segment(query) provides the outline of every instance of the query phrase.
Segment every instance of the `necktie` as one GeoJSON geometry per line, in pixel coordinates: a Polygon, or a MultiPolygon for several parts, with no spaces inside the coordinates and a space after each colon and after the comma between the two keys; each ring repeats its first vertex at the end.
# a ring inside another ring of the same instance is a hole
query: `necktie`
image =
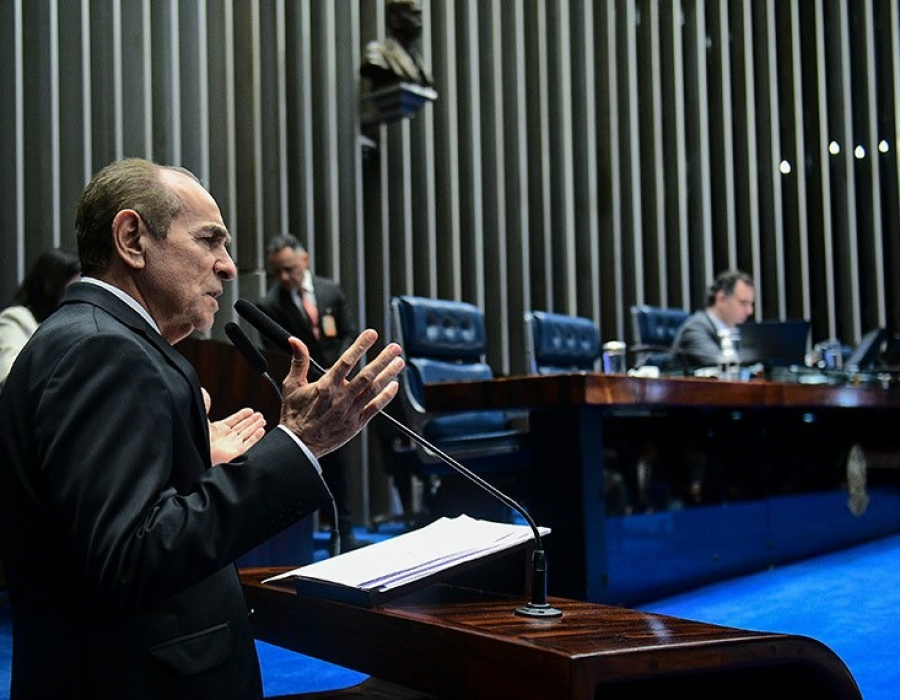
{"type": "Polygon", "coordinates": [[[318,340],[320,336],[319,323],[319,314],[316,306],[302,288],[299,293],[300,294],[301,302],[308,318],[315,338],[318,340]]]}

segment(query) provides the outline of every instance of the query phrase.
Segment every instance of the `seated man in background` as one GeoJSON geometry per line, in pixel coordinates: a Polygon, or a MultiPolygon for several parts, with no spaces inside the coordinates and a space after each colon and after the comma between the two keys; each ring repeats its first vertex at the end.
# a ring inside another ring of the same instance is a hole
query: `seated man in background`
{"type": "Polygon", "coordinates": [[[716,365],[721,354],[720,331],[726,329],[733,329],[747,320],[754,311],[755,291],[752,276],[738,269],[719,273],[709,289],[705,308],[695,312],[684,322],[673,341],[672,352],[682,358],[683,362],[693,367],[704,367],[716,365]]]}

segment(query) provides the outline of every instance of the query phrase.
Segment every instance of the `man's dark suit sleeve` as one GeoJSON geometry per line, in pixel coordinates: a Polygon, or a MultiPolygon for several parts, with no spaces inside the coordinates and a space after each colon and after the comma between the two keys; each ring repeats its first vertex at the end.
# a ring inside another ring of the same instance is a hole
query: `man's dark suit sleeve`
{"type": "Polygon", "coordinates": [[[35,427],[46,477],[40,480],[56,519],[63,520],[82,574],[99,597],[115,602],[121,610],[138,609],[198,582],[328,500],[319,475],[290,437],[275,429],[236,462],[209,469],[203,417],[197,415],[189,384],[146,343],[122,334],[95,334],[74,345],[53,370],[41,399],[35,427]]]}

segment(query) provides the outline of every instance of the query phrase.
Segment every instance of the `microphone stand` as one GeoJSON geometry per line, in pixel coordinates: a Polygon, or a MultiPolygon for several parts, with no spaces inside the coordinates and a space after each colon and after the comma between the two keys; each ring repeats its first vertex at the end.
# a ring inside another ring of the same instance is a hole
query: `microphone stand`
{"type": "Polygon", "coordinates": [[[547,560],[541,536],[536,524],[528,512],[514,500],[453,458],[389,414],[382,412],[380,415],[402,433],[427,450],[433,453],[442,461],[508,506],[518,512],[524,518],[531,529],[535,540],[535,547],[532,557],[531,586],[531,600],[525,605],[516,609],[516,614],[532,617],[559,617],[563,613],[547,603],[547,560]]]}
{"type": "MultiPolygon", "coordinates": [[[[547,559],[539,529],[531,516],[521,505],[468,468],[404,424],[389,414],[382,411],[378,414],[393,425],[396,429],[422,447],[435,455],[443,462],[518,513],[523,517],[532,531],[535,543],[531,564],[531,598],[529,602],[515,610],[516,614],[527,617],[542,618],[560,617],[563,612],[547,603],[547,559]]],[[[286,341],[291,334],[274,321],[257,307],[242,299],[235,303],[235,308],[242,317],[280,348],[290,350],[290,346],[286,341]]],[[[310,356],[310,365],[323,375],[327,370],[310,356]]]]}
{"type": "MultiPolygon", "coordinates": [[[[280,387],[270,374],[268,370],[268,362],[259,350],[249,339],[237,324],[230,322],[225,325],[225,333],[250,366],[268,380],[278,398],[279,402],[282,401],[282,392],[280,387]]],[[[322,484],[329,496],[332,507],[332,516],[333,524],[329,540],[329,554],[333,557],[341,554],[341,543],[338,525],[338,510],[336,500],[323,476],[322,484]]]]}

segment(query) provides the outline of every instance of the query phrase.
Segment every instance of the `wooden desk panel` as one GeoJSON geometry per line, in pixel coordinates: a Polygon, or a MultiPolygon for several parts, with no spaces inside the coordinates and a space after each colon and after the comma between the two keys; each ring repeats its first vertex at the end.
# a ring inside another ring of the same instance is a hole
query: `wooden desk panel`
{"type": "Polygon", "coordinates": [[[588,405],[608,407],[658,406],[675,407],[711,407],[798,408],[859,407],[900,409],[900,388],[894,385],[886,389],[870,386],[854,386],[806,385],[755,380],[743,382],[726,382],[715,379],[689,378],[644,378],[588,373],[501,378],[492,380],[425,385],[425,402],[432,411],[469,410],[473,408],[541,408],[588,405]]]}
{"type": "Polygon", "coordinates": [[[718,504],[720,521],[707,523],[686,559],[698,565],[686,573],[681,589],[827,551],[829,532],[810,532],[807,522],[829,523],[835,529],[832,549],[900,531],[900,488],[871,501],[866,519],[849,515],[838,472],[832,464],[855,440],[880,451],[900,453],[900,435],[889,426],[900,425],[900,394],[897,387],[803,385],[757,380],[734,382],[694,378],[643,378],[588,373],[504,378],[488,381],[428,385],[425,389],[426,404],[434,411],[492,408],[530,408],[532,472],[524,501],[536,521],[553,529],[547,548],[550,559],[549,593],[592,601],[629,605],[680,590],[672,578],[654,591],[648,581],[656,568],[666,566],[664,557],[631,560],[621,533],[640,519],[649,526],[664,513],[672,517],[659,525],[675,532],[669,540],[662,535],[655,544],[671,558],[675,541],[691,540],[684,532],[718,504]],[[701,503],[675,512],[656,505],[653,515],[607,513],[608,477],[622,478],[621,464],[610,465],[611,448],[635,447],[656,428],[670,436],[679,424],[697,435],[696,428],[716,426],[716,450],[737,464],[748,488],[738,495],[728,491],[717,504],[701,503]],[[756,533],[744,559],[737,557],[733,539],[714,538],[730,527],[756,533]],[[814,493],[829,491],[834,496],[826,508],[815,510],[814,493]],[[742,507],[752,501],[766,506],[761,520],[753,521],[755,511],[742,507]],[[623,421],[640,421],[643,430],[622,431],[623,421]],[[773,524],[788,524],[788,532],[772,531],[773,524]],[[622,577],[647,577],[634,586],[622,577]],[[791,526],[790,517],[799,518],[798,526],[791,526]],[[792,478],[806,479],[800,488],[792,478]]]}
{"type": "Polygon", "coordinates": [[[469,589],[437,586],[373,610],[297,596],[291,586],[261,584],[275,569],[242,570],[242,581],[257,638],[427,693],[446,698],[605,698],[646,697],[652,690],[673,697],[860,698],[858,687],[843,662],[824,644],[802,636],[746,631],[610,606],[554,598],[551,602],[564,611],[562,619],[532,620],[514,615],[513,610],[522,601],[469,589]]]}

